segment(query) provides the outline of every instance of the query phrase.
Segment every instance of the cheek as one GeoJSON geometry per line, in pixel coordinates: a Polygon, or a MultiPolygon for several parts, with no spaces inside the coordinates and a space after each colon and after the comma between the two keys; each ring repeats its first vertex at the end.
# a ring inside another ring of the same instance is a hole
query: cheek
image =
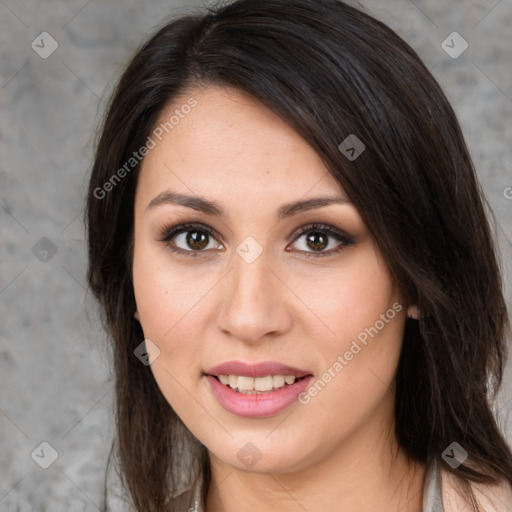
{"type": "Polygon", "coordinates": [[[317,291],[308,297],[322,322],[311,323],[315,330],[308,333],[312,340],[317,340],[316,346],[321,364],[320,374],[304,398],[304,403],[316,401],[316,410],[328,417],[333,406],[357,416],[373,409],[391,387],[399,357],[403,338],[405,308],[402,303],[402,299],[387,268],[373,251],[360,251],[342,270],[334,270],[331,276],[316,276],[317,291]]]}
{"type": "Polygon", "coordinates": [[[200,330],[198,317],[201,313],[201,297],[205,295],[202,284],[196,279],[195,287],[193,277],[175,270],[163,261],[161,255],[144,247],[134,251],[133,276],[134,291],[144,337],[151,340],[159,348],[159,355],[152,363],[150,368],[158,386],[168,402],[179,415],[185,417],[190,406],[190,393],[196,394],[195,386],[199,377],[198,356],[202,349],[202,338],[198,335],[200,330]]]}
{"type": "Polygon", "coordinates": [[[319,321],[310,322],[310,326],[316,330],[310,334],[311,340],[317,340],[318,348],[332,362],[338,354],[342,354],[349,349],[352,341],[358,338],[364,342],[365,337],[372,340],[371,334],[400,342],[403,324],[403,311],[402,298],[389,271],[371,245],[363,249],[346,256],[343,266],[326,270],[319,268],[309,273],[309,278],[296,281],[297,293],[315,314],[319,321]]]}
{"type": "MultiPolygon", "coordinates": [[[[133,264],[133,282],[137,308],[145,338],[155,343],[160,351],[159,356],[151,365],[151,369],[160,388],[166,397],[173,405],[181,399],[181,385],[189,389],[197,384],[201,375],[201,356],[207,336],[207,331],[213,323],[211,302],[218,275],[193,265],[170,263],[170,256],[164,251],[150,243],[144,244],[135,245],[133,264]]],[[[185,394],[182,398],[189,400],[189,396],[185,394]]]]}
{"type": "Polygon", "coordinates": [[[151,368],[154,372],[160,367],[169,369],[169,361],[174,361],[182,355],[175,349],[179,346],[184,347],[191,347],[188,343],[179,343],[178,336],[181,325],[180,318],[184,318],[187,308],[188,299],[185,290],[180,287],[176,276],[165,270],[165,266],[159,260],[159,256],[142,244],[135,247],[133,262],[133,285],[139,319],[145,338],[155,343],[160,351],[159,357],[152,363],[151,368]],[[179,294],[174,291],[178,288],[182,290],[179,294]]]}
{"type": "Polygon", "coordinates": [[[201,278],[200,273],[191,271],[179,266],[169,264],[169,258],[166,251],[148,244],[141,243],[135,246],[133,262],[133,282],[135,298],[143,329],[146,337],[164,340],[171,337],[174,331],[186,324],[206,292],[202,290],[208,286],[207,279],[201,278]]]}

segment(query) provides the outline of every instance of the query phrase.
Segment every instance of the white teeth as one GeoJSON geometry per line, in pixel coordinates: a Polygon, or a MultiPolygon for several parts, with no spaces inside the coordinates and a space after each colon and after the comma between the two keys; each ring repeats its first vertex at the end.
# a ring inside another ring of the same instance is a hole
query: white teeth
{"type": "Polygon", "coordinates": [[[283,387],[285,384],[285,376],[279,375],[274,375],[273,378],[273,387],[276,388],[283,387]]]}
{"type": "Polygon", "coordinates": [[[249,391],[254,389],[254,380],[256,380],[252,377],[240,376],[238,376],[238,382],[237,386],[239,390],[245,390],[249,391]]]}
{"type": "Polygon", "coordinates": [[[230,387],[234,389],[235,388],[237,388],[238,381],[238,377],[234,375],[229,375],[228,378],[229,382],[228,382],[230,387]]]}
{"type": "Polygon", "coordinates": [[[258,392],[266,392],[274,389],[278,389],[285,386],[285,383],[289,385],[293,384],[298,379],[292,375],[278,375],[253,378],[253,377],[230,375],[219,375],[218,377],[221,383],[233,389],[246,394],[255,394],[258,392]]]}
{"type": "Polygon", "coordinates": [[[265,376],[267,377],[255,378],[254,381],[254,389],[257,391],[268,391],[272,389],[273,385],[273,377],[271,376],[265,376]]]}

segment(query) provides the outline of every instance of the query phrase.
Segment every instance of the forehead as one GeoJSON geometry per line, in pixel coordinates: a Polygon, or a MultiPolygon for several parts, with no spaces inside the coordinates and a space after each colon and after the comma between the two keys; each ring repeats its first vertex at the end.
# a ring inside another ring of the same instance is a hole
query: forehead
{"type": "Polygon", "coordinates": [[[191,192],[230,200],[230,191],[238,197],[243,196],[248,200],[264,191],[267,198],[273,195],[298,197],[312,192],[342,192],[338,182],[331,176],[321,159],[311,146],[279,117],[261,103],[242,91],[228,87],[209,87],[205,89],[192,89],[178,97],[162,111],[153,131],[160,128],[160,139],[155,138],[156,145],[143,160],[139,179],[141,192],[158,194],[166,187],[173,190],[191,192]],[[190,109],[185,105],[195,105],[190,109]]]}

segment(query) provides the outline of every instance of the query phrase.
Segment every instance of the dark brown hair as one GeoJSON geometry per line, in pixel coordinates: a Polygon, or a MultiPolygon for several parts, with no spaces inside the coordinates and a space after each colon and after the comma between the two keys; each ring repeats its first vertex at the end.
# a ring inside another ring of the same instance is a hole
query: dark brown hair
{"type": "Polygon", "coordinates": [[[457,119],[439,85],[414,51],[393,30],[359,10],[335,0],[240,0],[217,10],[185,16],[166,24],[139,49],[125,70],[110,101],[98,143],[89,186],[86,215],[89,249],[88,281],[104,312],[105,324],[112,340],[116,382],[117,440],[122,477],[138,511],[151,512],[168,510],[169,497],[180,469],[180,455],[191,448],[202,465],[208,485],[209,471],[205,448],[189,437],[182,423],[159,390],[150,370],[132,354],[144,337],[140,326],[133,316],[135,305],[131,276],[134,202],[139,164],[108,188],[104,186],[146,141],[162,111],[174,98],[201,85],[230,85],[247,92],[282,118],[315,149],[353,203],[374,237],[389,268],[410,303],[418,304],[423,317],[418,321],[407,319],[397,374],[396,399],[396,437],[410,458],[424,462],[432,452],[446,469],[468,481],[496,483],[503,478],[512,485],[512,453],[496,423],[491,407],[501,384],[509,327],[494,239],[487,217],[484,200],[457,119]],[[469,453],[469,459],[454,470],[439,456],[455,440],[469,453]],[[351,162],[337,147],[352,133],[366,145],[365,152],[351,162]]]}

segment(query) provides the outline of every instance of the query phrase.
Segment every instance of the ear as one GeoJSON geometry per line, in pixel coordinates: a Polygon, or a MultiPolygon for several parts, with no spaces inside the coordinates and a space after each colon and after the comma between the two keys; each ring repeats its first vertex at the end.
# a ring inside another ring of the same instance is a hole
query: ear
{"type": "Polygon", "coordinates": [[[140,322],[140,316],[138,311],[137,309],[134,313],[134,318],[140,322]]]}
{"type": "Polygon", "coordinates": [[[416,320],[418,320],[420,312],[419,313],[419,309],[417,305],[412,305],[408,307],[407,312],[407,317],[416,320]]]}

